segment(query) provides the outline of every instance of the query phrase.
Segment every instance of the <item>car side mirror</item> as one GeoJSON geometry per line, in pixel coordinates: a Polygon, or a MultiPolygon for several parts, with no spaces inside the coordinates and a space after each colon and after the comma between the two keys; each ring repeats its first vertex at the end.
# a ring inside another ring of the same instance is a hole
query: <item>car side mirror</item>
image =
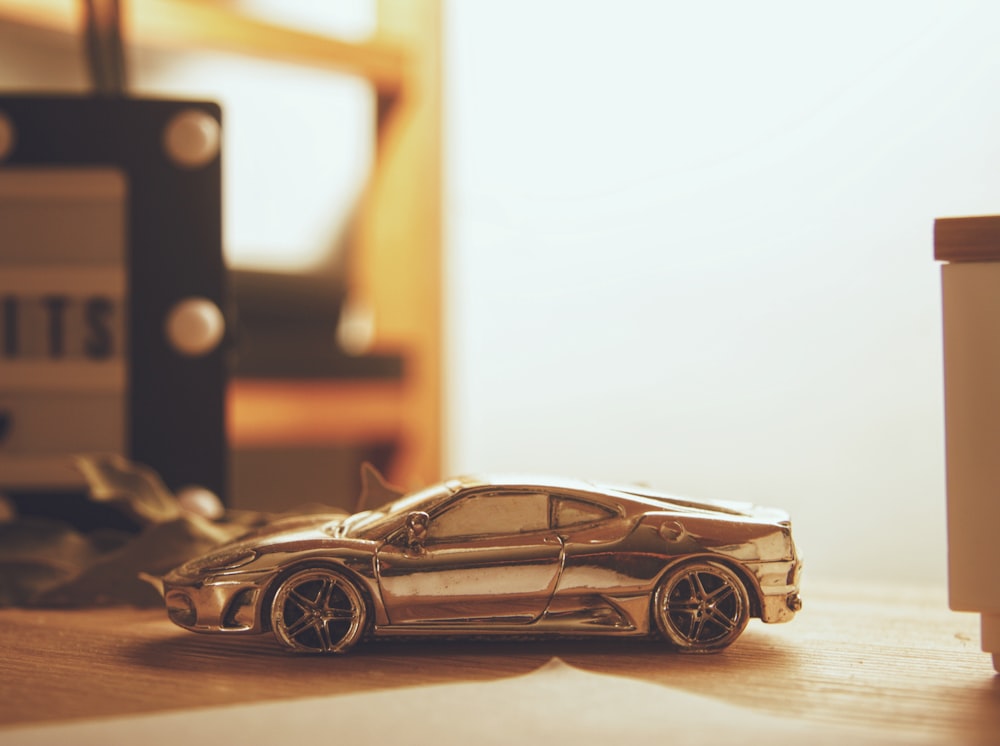
{"type": "Polygon", "coordinates": [[[428,530],[430,519],[429,515],[425,512],[421,511],[415,511],[408,514],[406,521],[406,526],[407,546],[412,550],[419,553],[423,550],[424,544],[428,530]]]}

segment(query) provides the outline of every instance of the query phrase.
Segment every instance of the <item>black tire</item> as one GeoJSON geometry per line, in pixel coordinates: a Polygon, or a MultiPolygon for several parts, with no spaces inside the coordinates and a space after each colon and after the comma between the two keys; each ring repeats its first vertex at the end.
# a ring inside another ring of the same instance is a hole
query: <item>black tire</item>
{"type": "Polygon", "coordinates": [[[660,632],[680,651],[700,653],[720,651],[737,639],[744,629],[749,619],[750,605],[746,588],[737,574],[725,565],[711,560],[703,560],[684,564],[667,572],[657,588],[654,598],[654,616],[660,632]]]}
{"type": "Polygon", "coordinates": [[[361,638],[365,630],[368,612],[363,594],[351,580],[341,573],[327,568],[313,568],[298,571],[281,582],[271,604],[271,627],[278,642],[295,652],[332,654],[346,652],[361,638]]]}

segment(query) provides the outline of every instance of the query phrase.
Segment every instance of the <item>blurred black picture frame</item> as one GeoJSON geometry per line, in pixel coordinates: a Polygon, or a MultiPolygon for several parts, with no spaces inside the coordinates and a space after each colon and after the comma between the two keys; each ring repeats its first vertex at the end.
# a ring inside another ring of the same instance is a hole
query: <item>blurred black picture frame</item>
{"type": "MultiPolygon", "coordinates": [[[[0,116],[7,131],[6,153],[0,153],[0,172],[51,173],[53,169],[115,169],[124,177],[124,329],[119,351],[124,360],[122,456],[155,468],[169,488],[206,487],[225,501],[227,492],[227,450],[225,430],[226,341],[188,355],[172,345],[164,328],[170,312],[187,299],[201,299],[223,311],[227,306],[221,229],[221,166],[217,150],[198,163],[179,162],[165,145],[166,129],[181,116],[194,116],[221,128],[222,110],[212,102],[113,97],[115,96],[0,96],[0,116]]],[[[13,470],[0,468],[0,488],[23,513],[74,512],[80,490],[55,477],[49,486],[44,478],[18,479],[18,460],[31,459],[32,452],[8,445],[24,425],[17,410],[18,394],[4,381],[3,368],[18,351],[8,343],[5,357],[0,357],[0,413],[7,421],[0,447],[0,466],[13,464],[13,470]]],[[[46,362],[47,373],[58,380],[62,359],[54,357],[46,362]]],[[[4,227],[0,223],[0,273],[4,265],[4,227]]],[[[6,317],[7,336],[17,325],[6,317]]],[[[72,410],[64,412],[68,422],[77,416],[72,410]]],[[[72,453],[54,454],[57,460],[72,457],[72,453]]]]}

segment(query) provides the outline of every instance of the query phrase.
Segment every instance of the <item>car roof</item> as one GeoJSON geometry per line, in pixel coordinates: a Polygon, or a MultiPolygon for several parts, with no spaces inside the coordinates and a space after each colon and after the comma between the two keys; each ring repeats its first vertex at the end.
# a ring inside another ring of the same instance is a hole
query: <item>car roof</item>
{"type": "Polygon", "coordinates": [[[544,475],[488,474],[483,475],[463,475],[452,480],[457,488],[464,489],[479,487],[492,487],[510,489],[553,489],[591,493],[603,493],[601,489],[590,483],[583,480],[544,475]]]}
{"type": "Polygon", "coordinates": [[[492,488],[522,490],[556,490],[585,496],[602,497],[616,503],[627,503],[653,510],[688,511],[719,513],[746,517],[752,514],[753,508],[751,504],[715,500],[682,498],[641,485],[610,485],[593,483],[585,480],[543,475],[488,475],[464,475],[448,481],[448,486],[454,493],[460,489],[481,488],[492,488]]]}

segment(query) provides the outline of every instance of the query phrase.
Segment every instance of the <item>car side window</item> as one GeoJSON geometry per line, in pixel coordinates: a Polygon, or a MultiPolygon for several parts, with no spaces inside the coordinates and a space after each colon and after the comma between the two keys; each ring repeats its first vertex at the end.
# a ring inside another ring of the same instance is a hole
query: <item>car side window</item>
{"type": "Polygon", "coordinates": [[[587,524],[614,517],[615,513],[609,508],[586,501],[572,498],[554,497],[553,524],[554,528],[563,528],[587,524]]]}
{"type": "Polygon", "coordinates": [[[444,511],[432,519],[426,538],[431,541],[463,537],[486,536],[504,534],[516,534],[548,529],[548,495],[540,493],[482,493],[460,498],[444,511]]]}

